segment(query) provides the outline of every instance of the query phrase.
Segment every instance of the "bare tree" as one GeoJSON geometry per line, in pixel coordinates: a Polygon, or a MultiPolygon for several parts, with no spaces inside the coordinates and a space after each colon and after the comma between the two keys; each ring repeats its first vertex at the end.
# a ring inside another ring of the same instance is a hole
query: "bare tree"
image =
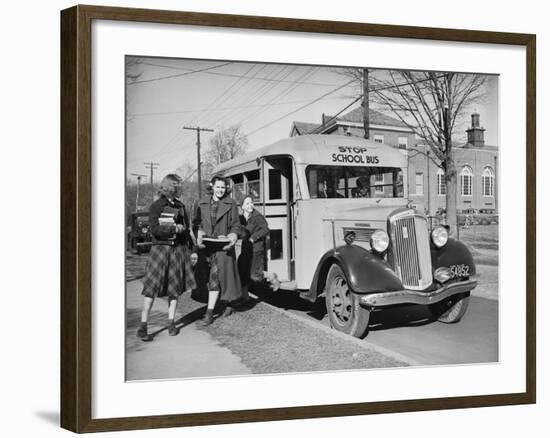
{"type": "Polygon", "coordinates": [[[248,145],[248,140],[245,134],[242,133],[240,125],[234,125],[227,128],[219,128],[212,137],[209,142],[209,146],[205,153],[204,165],[205,177],[211,175],[214,167],[219,164],[237,157],[244,154],[248,145]]]}
{"type": "MultiPolygon", "coordinates": [[[[377,71],[369,76],[368,100],[381,112],[390,113],[411,129],[431,150],[430,158],[445,172],[446,192],[446,206],[447,216],[452,232],[456,233],[457,172],[453,155],[453,136],[460,122],[464,119],[465,113],[471,105],[484,99],[486,76],[478,74],[468,74],[448,72],[404,71],[385,70],[387,71],[377,71]]],[[[363,74],[362,69],[347,69],[344,74],[362,80],[363,74]]]]}

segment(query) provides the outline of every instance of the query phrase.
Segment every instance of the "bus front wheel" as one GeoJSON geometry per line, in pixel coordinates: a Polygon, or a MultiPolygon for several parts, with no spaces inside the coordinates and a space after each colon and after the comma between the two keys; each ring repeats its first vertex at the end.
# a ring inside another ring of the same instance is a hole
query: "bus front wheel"
{"type": "Polygon", "coordinates": [[[331,327],[337,330],[351,335],[355,337],[362,338],[367,335],[370,311],[362,307],[359,302],[359,298],[350,288],[346,277],[339,265],[333,264],[328,273],[325,285],[325,298],[327,311],[331,327]]]}

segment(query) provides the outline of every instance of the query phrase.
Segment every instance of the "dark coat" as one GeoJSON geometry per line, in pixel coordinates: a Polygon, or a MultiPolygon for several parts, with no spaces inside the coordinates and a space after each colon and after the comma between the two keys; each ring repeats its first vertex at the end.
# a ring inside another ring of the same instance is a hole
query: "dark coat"
{"type": "Polygon", "coordinates": [[[189,245],[191,240],[189,236],[189,220],[183,203],[177,199],[169,200],[163,195],[153,202],[149,208],[149,224],[152,235],[152,243],[166,245],[189,245]],[[184,225],[186,232],[176,234],[176,229],[175,225],[160,225],[159,219],[163,213],[173,215],[174,223],[184,225]]]}
{"type": "MultiPolygon", "coordinates": [[[[241,235],[241,230],[237,205],[235,201],[227,196],[218,201],[219,203],[215,223],[212,223],[211,216],[211,205],[212,195],[207,195],[200,200],[196,212],[195,217],[193,222],[198,229],[203,231],[207,236],[216,237],[220,235],[226,236],[231,233],[235,233],[239,238],[241,235]]],[[[226,251],[218,251],[213,254],[205,254],[210,259],[215,256],[215,262],[218,268],[218,277],[220,288],[220,299],[226,301],[233,301],[241,297],[242,293],[236,261],[235,251],[234,247],[226,251]]]]}
{"type": "Polygon", "coordinates": [[[261,213],[254,209],[247,221],[243,214],[241,217],[241,224],[243,232],[243,245],[245,240],[251,241],[252,245],[252,251],[256,253],[258,252],[262,253],[265,252],[265,239],[269,233],[269,229],[268,224],[265,218],[261,213]]]}
{"type": "Polygon", "coordinates": [[[249,279],[258,282],[263,281],[263,273],[266,267],[265,240],[269,233],[269,229],[267,221],[261,213],[254,209],[247,221],[243,214],[241,217],[241,226],[243,231],[241,251],[238,261],[238,265],[241,283],[245,285],[249,285],[249,279]]]}

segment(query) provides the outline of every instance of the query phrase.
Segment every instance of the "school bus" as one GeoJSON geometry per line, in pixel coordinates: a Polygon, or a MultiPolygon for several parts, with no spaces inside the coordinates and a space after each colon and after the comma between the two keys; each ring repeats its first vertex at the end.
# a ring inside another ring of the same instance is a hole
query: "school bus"
{"type": "Polygon", "coordinates": [[[238,199],[250,194],[256,207],[266,218],[270,227],[267,270],[276,273],[282,282],[281,288],[297,291],[301,297],[313,302],[324,295],[330,324],[333,328],[357,337],[364,337],[367,333],[371,312],[390,306],[408,304],[427,305],[435,318],[446,323],[459,322],[468,307],[470,291],[476,287],[476,268],[471,253],[462,242],[448,237],[448,231],[443,225],[429,229],[427,218],[412,207],[408,197],[407,157],[406,151],[356,137],[329,135],[305,135],[281,140],[219,165],[214,171],[230,180],[231,196],[238,199]]]}

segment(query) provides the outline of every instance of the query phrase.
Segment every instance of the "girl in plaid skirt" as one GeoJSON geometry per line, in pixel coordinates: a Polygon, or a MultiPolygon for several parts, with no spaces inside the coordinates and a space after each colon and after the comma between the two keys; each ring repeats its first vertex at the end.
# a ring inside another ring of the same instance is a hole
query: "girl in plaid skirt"
{"type": "Polygon", "coordinates": [[[148,341],[152,340],[147,329],[147,320],[155,297],[168,297],[168,331],[170,336],[174,336],[180,333],[175,323],[177,301],[182,292],[194,289],[196,285],[191,265],[189,249],[190,244],[189,223],[184,205],[177,199],[181,189],[181,178],[174,174],[169,174],[163,178],[159,192],[160,196],[149,208],[149,222],[153,239],[152,246],[147,264],[142,294],[144,297],[144,301],[140,326],[136,335],[143,340],[148,341]]]}

